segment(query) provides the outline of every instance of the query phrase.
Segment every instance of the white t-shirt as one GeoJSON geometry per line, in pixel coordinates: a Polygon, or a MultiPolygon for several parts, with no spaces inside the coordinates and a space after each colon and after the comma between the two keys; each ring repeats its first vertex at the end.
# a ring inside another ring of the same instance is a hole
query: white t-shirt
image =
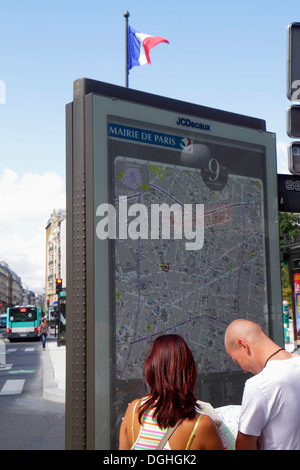
{"type": "Polygon", "coordinates": [[[242,407],[239,425],[239,431],[247,435],[260,436],[258,440],[260,449],[265,450],[300,450],[300,356],[285,360],[275,360],[269,361],[264,369],[258,374],[246,381],[242,401],[242,407]]]}

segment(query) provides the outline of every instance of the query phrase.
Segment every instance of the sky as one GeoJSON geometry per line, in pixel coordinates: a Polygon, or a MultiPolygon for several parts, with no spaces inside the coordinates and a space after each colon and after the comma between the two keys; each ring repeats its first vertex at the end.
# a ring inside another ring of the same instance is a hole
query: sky
{"type": "Polygon", "coordinates": [[[65,208],[65,105],[73,100],[73,81],[85,77],[121,86],[125,86],[125,10],[130,11],[129,24],[138,31],[168,39],[169,44],[161,43],[150,52],[151,64],[132,68],[129,81],[130,88],[210,107],[264,119],[268,131],[276,133],[277,151],[277,173],[288,173],[287,146],[292,140],[286,135],[286,110],[291,104],[286,94],[287,27],[290,23],[300,21],[300,5],[298,0],[254,0],[247,2],[236,0],[216,0],[212,2],[189,0],[179,3],[170,0],[146,2],[132,0],[107,2],[103,0],[51,0],[0,0],[0,257],[18,274],[29,289],[42,292],[45,285],[45,228],[53,209],[65,208]]]}

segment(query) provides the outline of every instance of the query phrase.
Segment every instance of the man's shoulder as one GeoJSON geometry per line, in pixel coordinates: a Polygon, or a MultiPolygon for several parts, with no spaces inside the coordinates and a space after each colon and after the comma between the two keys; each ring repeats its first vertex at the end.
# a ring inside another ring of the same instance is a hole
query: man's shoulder
{"type": "Polygon", "coordinates": [[[255,393],[258,389],[260,390],[266,386],[270,385],[273,381],[274,377],[274,375],[268,373],[270,372],[265,369],[262,370],[262,371],[257,374],[252,376],[246,380],[245,385],[245,392],[247,389],[247,392],[251,393],[255,393]]]}
{"type": "Polygon", "coordinates": [[[287,380],[291,380],[291,378],[297,381],[299,376],[296,372],[296,370],[300,372],[300,356],[299,359],[292,357],[294,358],[283,360],[271,361],[262,371],[246,380],[245,385],[248,389],[259,387],[259,388],[263,385],[265,386],[273,384],[280,383],[282,379],[287,380]]]}

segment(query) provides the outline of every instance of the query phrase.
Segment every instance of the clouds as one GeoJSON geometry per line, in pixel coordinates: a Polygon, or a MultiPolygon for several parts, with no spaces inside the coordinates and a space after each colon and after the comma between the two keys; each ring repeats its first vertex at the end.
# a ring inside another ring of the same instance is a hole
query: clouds
{"type": "Polygon", "coordinates": [[[277,173],[284,174],[290,174],[289,170],[288,169],[288,155],[287,150],[288,144],[283,142],[277,142],[277,173]]]}
{"type": "Polygon", "coordinates": [[[45,227],[53,209],[62,209],[66,207],[64,182],[58,174],[51,172],[40,174],[29,172],[23,175],[19,175],[14,171],[7,168],[0,175],[0,260],[6,261],[9,265],[21,278],[23,283],[33,290],[43,290],[45,282],[45,227]]]}

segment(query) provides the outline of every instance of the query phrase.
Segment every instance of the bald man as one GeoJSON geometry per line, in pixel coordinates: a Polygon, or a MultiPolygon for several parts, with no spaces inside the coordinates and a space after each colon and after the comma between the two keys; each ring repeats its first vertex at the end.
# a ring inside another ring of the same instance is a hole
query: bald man
{"type": "Polygon", "coordinates": [[[236,450],[300,450],[300,356],[288,352],[276,344],[266,335],[258,324],[245,320],[239,319],[231,323],[225,332],[225,347],[228,354],[245,372],[250,372],[255,375],[246,381],[243,394],[241,413],[236,444],[236,450]]]}

